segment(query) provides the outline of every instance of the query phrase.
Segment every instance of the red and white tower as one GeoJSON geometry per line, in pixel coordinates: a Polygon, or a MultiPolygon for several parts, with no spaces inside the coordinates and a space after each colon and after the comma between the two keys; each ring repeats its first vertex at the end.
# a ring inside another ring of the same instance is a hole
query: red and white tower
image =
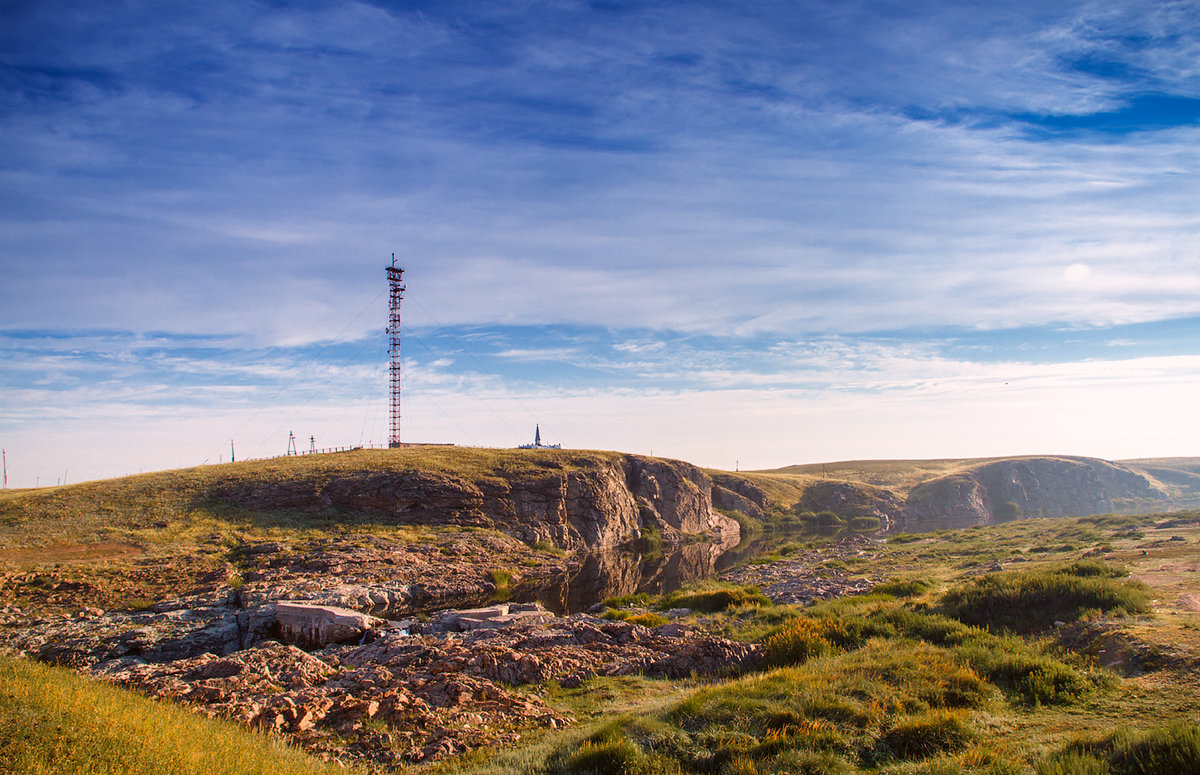
{"type": "Polygon", "coordinates": [[[389,448],[401,447],[401,406],[402,372],[401,349],[401,302],[406,288],[402,283],[403,269],[396,267],[395,253],[392,253],[392,266],[386,269],[390,290],[388,335],[390,348],[390,427],[389,448]]]}

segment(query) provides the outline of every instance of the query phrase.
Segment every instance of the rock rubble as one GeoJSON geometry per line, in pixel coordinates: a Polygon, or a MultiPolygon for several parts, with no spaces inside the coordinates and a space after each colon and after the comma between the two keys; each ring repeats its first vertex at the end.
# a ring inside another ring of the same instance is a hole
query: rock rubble
{"type": "Polygon", "coordinates": [[[152,664],[130,654],[90,665],[90,674],[151,695],[187,704],[206,714],[284,735],[308,750],[341,759],[385,766],[436,759],[487,745],[514,742],[530,727],[559,728],[575,720],[552,710],[538,697],[535,688],[551,679],[567,687],[578,686],[593,676],[641,674],[664,677],[722,674],[750,669],[761,661],[760,646],[701,636],[673,624],[654,629],[582,615],[558,618],[541,609],[502,627],[410,636],[392,632],[361,645],[333,645],[312,653],[270,639],[226,655],[209,653],[152,664]]]}
{"type": "Polygon", "coordinates": [[[721,574],[721,578],[740,584],[756,586],[775,603],[804,605],[817,601],[869,592],[872,587],[886,580],[882,577],[852,574],[840,568],[823,566],[826,562],[851,558],[871,558],[875,540],[862,534],[854,534],[829,547],[807,551],[793,557],[768,564],[743,566],[721,574]]]}

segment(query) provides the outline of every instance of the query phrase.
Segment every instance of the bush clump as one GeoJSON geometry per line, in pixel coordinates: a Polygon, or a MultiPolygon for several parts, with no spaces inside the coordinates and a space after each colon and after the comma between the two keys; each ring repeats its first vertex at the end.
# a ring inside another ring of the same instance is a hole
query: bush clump
{"type": "Polygon", "coordinates": [[[1099,740],[1077,741],[1058,754],[1038,763],[1036,769],[1037,775],[1170,775],[1200,772],[1200,727],[1181,718],[1140,732],[1122,729],[1099,740]]]}
{"type": "Polygon", "coordinates": [[[962,750],[974,737],[974,732],[963,720],[960,713],[944,710],[934,710],[926,713],[910,717],[900,722],[885,733],[881,741],[892,754],[901,759],[923,759],[934,755],[962,750]]]}
{"type": "Polygon", "coordinates": [[[767,639],[764,645],[766,664],[773,666],[780,666],[801,664],[809,659],[829,653],[832,646],[818,620],[807,618],[794,618],[785,623],[767,639]]]}
{"type": "Polygon", "coordinates": [[[756,586],[741,586],[711,582],[706,584],[690,587],[672,592],[662,598],[659,607],[664,610],[671,608],[684,608],[706,613],[716,613],[735,606],[748,605],[771,606],[771,601],[756,586]]]}
{"type": "Polygon", "coordinates": [[[1021,632],[1030,632],[1050,627],[1055,621],[1076,621],[1087,611],[1094,609],[1109,615],[1139,614],[1150,612],[1148,588],[1139,582],[1121,578],[1123,571],[1096,560],[1086,560],[1055,568],[1027,571],[1010,571],[987,574],[949,591],[941,600],[941,607],[949,615],[966,623],[1021,632]]]}
{"type": "Polygon", "coordinates": [[[1181,719],[1148,730],[1140,734],[1118,734],[1109,757],[1110,769],[1118,775],[1164,775],[1168,773],[1200,773],[1200,726],[1181,719]]]}
{"type": "Polygon", "coordinates": [[[990,642],[981,642],[958,648],[955,652],[989,681],[1029,705],[1069,705],[1079,701],[1093,692],[1094,683],[1080,671],[1050,656],[1034,652],[1019,639],[1005,640],[998,639],[990,642]]]}
{"type": "Polygon", "coordinates": [[[642,612],[628,617],[625,621],[630,623],[652,628],[660,626],[669,622],[666,618],[658,614],[651,612],[642,612]]]}
{"type": "Polygon", "coordinates": [[[930,589],[931,583],[920,579],[898,579],[879,584],[872,588],[870,592],[885,594],[895,597],[906,598],[916,597],[923,594],[930,589]]]}

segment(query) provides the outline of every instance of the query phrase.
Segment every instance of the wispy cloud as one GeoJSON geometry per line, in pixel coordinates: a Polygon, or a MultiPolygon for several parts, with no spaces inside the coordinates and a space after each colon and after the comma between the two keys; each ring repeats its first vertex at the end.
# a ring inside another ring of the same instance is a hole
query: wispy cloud
{"type": "Polygon", "coordinates": [[[709,407],[703,391],[746,392],[760,406],[787,407],[768,392],[838,395],[847,407],[881,394],[915,396],[938,385],[959,396],[1002,376],[995,368],[1059,375],[1062,391],[1089,392],[1096,381],[1068,381],[1051,364],[1114,363],[1138,373],[1187,376],[1200,312],[1196,150],[1200,138],[1200,21],[1191,2],[952,3],[806,2],[609,4],[475,1],[450,5],[320,1],[303,5],[11,3],[0,12],[0,319],[4,410],[29,418],[63,400],[90,407],[155,407],[160,385],[185,405],[230,417],[277,394],[322,396],[298,407],[329,406],[379,390],[386,305],[381,268],[395,250],[409,273],[406,354],[413,388],[458,409],[449,390],[583,404],[595,389],[625,407],[639,395],[709,407]],[[63,333],[59,344],[12,337],[29,331],[63,333]],[[1099,355],[1101,339],[1138,342],[1099,355]],[[1083,345],[1047,332],[1084,331],[1083,345]]]}

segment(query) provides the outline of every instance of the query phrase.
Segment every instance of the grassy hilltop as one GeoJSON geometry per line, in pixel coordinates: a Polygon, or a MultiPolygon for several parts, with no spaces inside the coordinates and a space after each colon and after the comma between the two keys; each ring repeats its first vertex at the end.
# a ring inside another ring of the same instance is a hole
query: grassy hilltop
{"type": "Polygon", "coordinates": [[[205,531],[242,530],[282,531],[327,529],[336,525],[357,524],[386,528],[377,515],[273,509],[271,514],[236,507],[221,493],[238,487],[261,489],[282,485],[302,485],[316,491],[334,481],[349,481],[370,476],[418,472],[479,482],[544,472],[549,466],[559,470],[579,469],[617,458],[619,453],[547,450],[531,452],[438,446],[295,456],[164,471],[64,486],[0,491],[0,549],[47,547],[71,543],[128,540],[154,544],[188,540],[205,531]]]}
{"type": "Polygon", "coordinates": [[[1162,500],[1173,501],[1181,505],[1200,505],[1200,458],[1148,458],[1108,462],[1071,456],[1011,456],[995,458],[931,459],[925,460],[862,460],[794,465],[757,472],[777,476],[790,476],[806,482],[816,479],[832,479],[865,484],[888,489],[898,495],[906,495],[923,483],[936,479],[973,473],[990,464],[1036,459],[1091,460],[1105,467],[1122,468],[1145,477],[1156,491],[1162,493],[1162,500]]]}
{"type": "MultiPolygon", "coordinates": [[[[760,645],[765,663],[746,672],[711,678],[594,677],[571,689],[551,681],[508,688],[579,722],[564,729],[529,726],[517,742],[401,769],[450,773],[880,773],[892,775],[923,773],[1171,773],[1200,771],[1200,512],[1023,520],[830,544],[812,533],[775,531],[779,520],[758,526],[762,552],[737,573],[763,586],[861,579],[871,592],[802,606],[776,604],[746,583],[710,581],[664,596],[637,595],[608,601],[607,619],[654,626],[664,623],[760,645]]],[[[330,508],[251,508],[231,502],[225,495],[255,487],[321,492],[332,483],[391,473],[487,481],[613,464],[620,453],[416,448],[285,458],[157,473],[71,486],[0,492],[0,651],[31,621],[73,618],[81,604],[138,610],[164,597],[235,590],[248,570],[245,547],[261,541],[289,545],[296,554],[335,544],[406,547],[463,575],[473,562],[484,579],[501,567],[530,573],[569,562],[551,548],[499,542],[486,557],[470,548],[490,531],[454,526],[400,524],[381,513],[330,508]]],[[[293,749],[279,733],[252,732],[229,720],[209,719],[18,657],[0,656],[0,770],[18,772],[210,772],[235,761],[232,771],[329,772],[332,765],[293,749]]],[[[790,513],[831,483],[850,482],[900,500],[930,481],[971,475],[996,460],[846,462],[741,474],[738,478],[767,497],[769,516],[790,513]]],[[[1179,501],[1197,493],[1200,459],[1130,460],[1120,465],[1179,501]]],[[[396,721],[374,720],[369,730],[387,740],[396,721]]]]}

